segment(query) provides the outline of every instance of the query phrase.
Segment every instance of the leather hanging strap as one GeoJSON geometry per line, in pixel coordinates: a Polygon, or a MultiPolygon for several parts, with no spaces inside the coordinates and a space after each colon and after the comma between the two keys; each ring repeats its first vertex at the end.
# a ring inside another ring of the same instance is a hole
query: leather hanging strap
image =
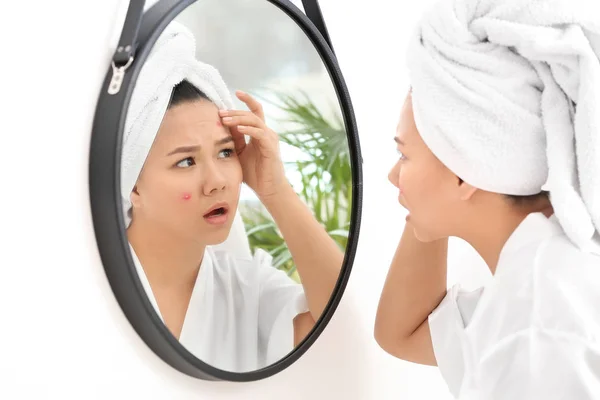
{"type": "Polygon", "coordinates": [[[130,0],[129,6],[118,46],[113,57],[114,64],[119,67],[127,64],[134,57],[137,44],[137,38],[143,15],[145,0],[130,0]]]}
{"type": "Polygon", "coordinates": [[[306,15],[320,32],[326,42],[333,53],[335,54],[333,47],[331,43],[327,29],[319,5],[318,0],[302,0],[302,2],[306,15]]]}

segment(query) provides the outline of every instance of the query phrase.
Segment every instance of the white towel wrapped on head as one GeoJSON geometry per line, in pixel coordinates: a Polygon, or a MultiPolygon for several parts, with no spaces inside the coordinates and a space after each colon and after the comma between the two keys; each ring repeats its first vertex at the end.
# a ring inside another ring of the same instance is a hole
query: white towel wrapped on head
{"type": "MultiPolygon", "coordinates": [[[[136,81],[130,104],[128,109],[123,137],[121,165],[121,190],[122,210],[127,228],[131,222],[131,201],[130,197],[166,112],[175,86],[185,80],[201,91],[220,109],[233,109],[233,103],[231,95],[219,72],[211,65],[198,61],[195,56],[196,44],[193,34],[181,24],[173,21],[165,29],[155,44],[136,81]]],[[[235,216],[231,231],[227,240],[216,247],[235,253],[244,258],[251,258],[251,253],[243,222],[238,210],[235,216]]]]}
{"type": "Polygon", "coordinates": [[[582,249],[598,247],[600,227],[600,48],[600,18],[593,0],[442,0],[425,15],[410,43],[408,57],[415,122],[424,141],[436,156],[451,170],[466,182],[483,190],[510,195],[532,195],[548,189],[555,214],[569,238],[582,249]]]}

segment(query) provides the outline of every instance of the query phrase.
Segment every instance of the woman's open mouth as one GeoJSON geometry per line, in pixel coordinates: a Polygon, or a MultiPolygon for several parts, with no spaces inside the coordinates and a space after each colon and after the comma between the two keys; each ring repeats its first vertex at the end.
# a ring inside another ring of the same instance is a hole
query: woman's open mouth
{"type": "Polygon", "coordinates": [[[210,224],[215,225],[221,225],[228,221],[229,208],[226,203],[219,203],[210,208],[208,212],[203,215],[204,220],[210,224]]]}

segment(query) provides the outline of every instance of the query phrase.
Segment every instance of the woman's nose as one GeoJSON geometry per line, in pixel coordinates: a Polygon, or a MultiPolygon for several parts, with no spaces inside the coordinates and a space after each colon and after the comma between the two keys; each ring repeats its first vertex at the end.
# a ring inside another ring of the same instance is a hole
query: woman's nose
{"type": "Polygon", "coordinates": [[[390,171],[388,175],[388,179],[394,186],[398,188],[399,186],[398,182],[399,174],[399,170],[400,166],[398,161],[390,171]]]}
{"type": "Polygon", "coordinates": [[[216,192],[224,190],[226,187],[226,178],[223,173],[216,165],[212,164],[205,169],[205,177],[203,187],[203,191],[205,195],[210,195],[216,192]]]}

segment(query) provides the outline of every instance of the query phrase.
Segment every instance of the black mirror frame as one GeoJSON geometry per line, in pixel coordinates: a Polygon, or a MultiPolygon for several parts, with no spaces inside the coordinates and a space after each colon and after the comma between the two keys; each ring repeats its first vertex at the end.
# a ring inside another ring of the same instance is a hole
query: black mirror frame
{"type": "Polygon", "coordinates": [[[120,187],[120,177],[122,138],[127,111],[137,76],[157,39],[169,23],[195,0],[161,0],[143,13],[144,1],[131,0],[119,46],[103,83],[93,123],[89,158],[89,188],[93,225],[99,253],[111,288],[122,310],[136,332],[155,354],[178,371],[196,378],[215,381],[219,380],[244,382],[264,379],[284,370],[301,357],[322,333],[339,304],[349,278],[357,247],[362,207],[362,160],[357,129],[349,94],[329,41],[317,2],[304,1],[306,7],[311,2],[309,18],[288,0],[268,0],[288,15],[309,37],[325,64],[332,79],[342,110],[350,151],[353,184],[352,191],[353,198],[348,243],[341,272],[328,305],[310,333],[292,352],[274,364],[259,370],[241,373],[220,370],[196,358],[171,334],[156,313],[147,296],[135,269],[125,232],[125,224],[121,210],[120,187]],[[115,86],[115,72],[118,79],[115,86]]]}

